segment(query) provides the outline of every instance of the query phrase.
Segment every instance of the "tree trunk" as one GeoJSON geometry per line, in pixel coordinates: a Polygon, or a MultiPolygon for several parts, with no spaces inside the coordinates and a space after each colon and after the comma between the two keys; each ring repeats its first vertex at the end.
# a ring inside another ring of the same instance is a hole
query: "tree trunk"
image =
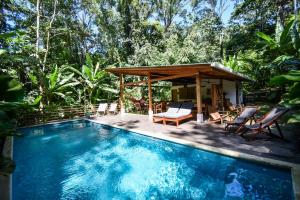
{"type": "Polygon", "coordinates": [[[4,1],[6,0],[1,0],[0,5],[0,33],[4,33],[6,30],[6,21],[4,11],[5,3],[4,1]]]}
{"type": "Polygon", "coordinates": [[[47,31],[46,46],[45,53],[43,61],[43,67],[42,71],[44,72],[45,71],[46,61],[47,63],[47,58],[49,50],[50,33],[52,26],[53,23],[56,15],[57,1],[58,0],[55,0],[54,3],[53,13],[51,19],[49,23],[49,26],[47,31]]]}
{"type": "MultiPolygon", "coordinates": [[[[40,0],[37,0],[36,3],[36,35],[35,54],[37,65],[37,71],[39,83],[39,91],[41,96],[43,97],[44,93],[44,89],[43,84],[44,86],[43,79],[43,75],[41,69],[41,63],[39,55],[39,49],[40,31],[40,0]]],[[[41,111],[44,109],[44,98],[42,98],[40,102],[40,103],[39,107],[41,111]]]]}

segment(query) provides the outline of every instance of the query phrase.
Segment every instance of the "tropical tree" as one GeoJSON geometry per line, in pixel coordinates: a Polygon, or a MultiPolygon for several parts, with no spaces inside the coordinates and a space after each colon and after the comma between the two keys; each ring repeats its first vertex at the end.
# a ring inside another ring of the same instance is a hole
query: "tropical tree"
{"type": "Polygon", "coordinates": [[[81,71],[80,71],[75,68],[70,66],[65,69],[67,69],[79,75],[78,80],[81,86],[84,96],[84,101],[88,103],[88,106],[92,106],[92,104],[97,98],[96,93],[97,95],[100,91],[104,91],[110,93],[117,94],[118,92],[115,88],[113,84],[108,84],[106,79],[110,79],[108,74],[102,69],[100,69],[100,62],[98,62],[94,65],[90,55],[88,53],[86,56],[86,64],[82,65],[81,71]]]}
{"type": "Polygon", "coordinates": [[[63,66],[59,69],[56,65],[53,70],[48,74],[44,77],[38,77],[32,74],[29,75],[30,78],[33,84],[38,85],[38,79],[43,79],[44,92],[40,94],[42,98],[42,100],[46,105],[50,105],[54,100],[61,100],[59,99],[66,101],[68,96],[71,96],[75,91],[72,89],[80,83],[74,78],[74,73],[71,73],[67,74],[66,71],[67,66],[63,66]]]}

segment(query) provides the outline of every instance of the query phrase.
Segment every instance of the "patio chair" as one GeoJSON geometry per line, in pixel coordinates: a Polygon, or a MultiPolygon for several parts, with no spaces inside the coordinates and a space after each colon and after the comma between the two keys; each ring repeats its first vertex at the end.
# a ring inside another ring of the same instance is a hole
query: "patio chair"
{"type": "Polygon", "coordinates": [[[266,133],[270,135],[278,137],[282,139],[284,139],[282,132],[278,123],[278,119],[286,113],[288,112],[288,109],[286,108],[280,107],[276,107],[274,108],[261,118],[257,120],[255,124],[251,125],[243,125],[243,126],[245,129],[240,135],[244,136],[243,135],[250,130],[254,132],[255,133],[253,137],[254,139],[255,137],[255,136],[261,133],[266,133]],[[280,135],[281,136],[278,136],[272,133],[270,127],[273,125],[275,125],[280,135]],[[268,132],[266,130],[267,128],[268,132]]]}
{"type": "Polygon", "coordinates": [[[223,124],[223,121],[229,116],[229,112],[225,111],[217,111],[219,112],[210,113],[210,117],[208,121],[210,123],[214,123],[221,122],[219,123],[223,124]]]}
{"type": "Polygon", "coordinates": [[[106,113],[106,112],[108,105],[107,103],[100,103],[96,112],[96,116],[98,116],[99,113],[101,117],[101,114],[105,115],[106,113]]]}
{"type": "Polygon", "coordinates": [[[158,102],[160,103],[155,103],[154,106],[154,113],[161,113],[165,110],[166,104],[165,102],[158,102]]]}
{"type": "Polygon", "coordinates": [[[145,112],[147,110],[147,106],[146,101],[142,98],[139,100],[134,99],[136,98],[128,98],[134,105],[134,107],[136,111],[136,112],[141,113],[145,112]]]}
{"type": "Polygon", "coordinates": [[[109,108],[108,113],[113,114],[117,114],[118,112],[117,108],[118,104],[116,103],[111,103],[109,108]]]}
{"type": "Polygon", "coordinates": [[[252,120],[256,121],[254,117],[257,112],[259,109],[259,107],[253,106],[246,106],[243,110],[239,115],[235,117],[233,121],[227,121],[226,123],[225,130],[229,130],[227,129],[231,126],[238,126],[238,128],[236,132],[240,132],[239,131],[243,126],[245,124],[251,119],[250,124],[252,124],[252,120]]]}
{"type": "Polygon", "coordinates": [[[166,112],[158,113],[153,115],[153,122],[163,121],[163,118],[166,116],[164,115],[172,114],[176,114],[179,110],[181,106],[181,103],[177,102],[171,102],[168,107],[168,110],[166,112]]]}
{"type": "Polygon", "coordinates": [[[163,119],[163,123],[165,126],[167,121],[175,122],[177,127],[179,126],[179,122],[183,120],[188,119],[193,117],[192,112],[193,107],[194,109],[194,103],[192,102],[184,102],[183,104],[182,102],[180,109],[175,113],[168,113],[164,115],[163,119]]]}

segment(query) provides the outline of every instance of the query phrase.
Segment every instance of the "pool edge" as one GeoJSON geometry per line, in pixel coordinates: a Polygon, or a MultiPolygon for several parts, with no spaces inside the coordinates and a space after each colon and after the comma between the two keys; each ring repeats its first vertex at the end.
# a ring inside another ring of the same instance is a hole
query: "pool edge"
{"type": "Polygon", "coordinates": [[[35,127],[46,125],[55,124],[59,123],[68,122],[82,120],[90,120],[84,117],[78,117],[80,118],[70,119],[61,120],[57,121],[59,120],[43,123],[39,124],[31,125],[22,126],[18,127],[18,129],[35,127]]]}
{"type": "Polygon", "coordinates": [[[264,158],[257,156],[245,153],[236,152],[232,150],[224,149],[219,147],[215,147],[207,145],[181,139],[168,136],[158,133],[153,134],[153,133],[132,128],[127,128],[122,126],[114,125],[101,121],[90,119],[85,119],[85,120],[100,124],[133,132],[143,135],[172,142],[179,144],[185,145],[207,151],[231,157],[247,160],[254,162],[275,166],[283,168],[287,168],[291,170],[292,182],[293,186],[294,198],[296,200],[300,200],[300,164],[297,164],[289,162],[274,159],[270,158],[264,158]]]}
{"type": "MultiPolygon", "coordinates": [[[[116,125],[114,125],[101,121],[91,119],[82,117],[84,118],[79,118],[75,119],[58,121],[45,123],[36,125],[19,127],[20,128],[24,128],[35,127],[44,125],[53,124],[71,121],[84,120],[93,122],[99,124],[106,125],[112,127],[129,131],[139,134],[171,142],[188,146],[207,151],[231,157],[236,158],[247,160],[254,162],[275,166],[283,168],[287,168],[291,170],[291,174],[293,187],[294,197],[295,200],[300,200],[300,164],[291,163],[291,162],[282,161],[270,158],[264,158],[257,156],[245,153],[235,152],[235,151],[207,145],[189,141],[177,138],[175,138],[158,133],[153,134],[153,133],[132,128],[128,128],[116,125]]],[[[9,200],[12,199],[12,175],[10,175],[9,200]]],[[[13,152],[13,137],[11,137],[11,148],[10,153],[12,158],[13,152]]]]}
{"type": "Polygon", "coordinates": [[[292,175],[292,180],[293,184],[294,196],[295,200],[300,200],[300,169],[298,168],[293,168],[291,169],[292,175]]]}
{"type": "MultiPolygon", "coordinates": [[[[0,176],[0,191],[3,191],[1,199],[6,200],[11,200],[12,198],[12,174],[8,175],[10,176],[0,176]]],[[[11,136],[7,136],[4,145],[3,152],[3,156],[7,157],[12,159],[13,157],[13,137],[11,136]]]]}

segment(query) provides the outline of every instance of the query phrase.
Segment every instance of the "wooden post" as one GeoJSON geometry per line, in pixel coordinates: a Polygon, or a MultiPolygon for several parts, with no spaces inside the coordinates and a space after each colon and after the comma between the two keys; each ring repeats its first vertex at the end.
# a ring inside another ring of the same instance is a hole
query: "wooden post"
{"type": "Polygon", "coordinates": [[[196,90],[197,106],[197,122],[203,122],[202,105],[202,100],[201,87],[201,83],[202,79],[199,73],[198,75],[197,73],[196,78],[196,90]]]}
{"type": "Polygon", "coordinates": [[[240,104],[239,99],[239,83],[240,82],[236,81],[236,105],[239,105],[240,104]]]}
{"type": "Polygon", "coordinates": [[[121,115],[124,115],[125,113],[124,96],[124,86],[123,82],[124,84],[123,75],[121,74],[119,75],[120,83],[120,111],[121,115]]]}
{"type": "Polygon", "coordinates": [[[223,112],[224,110],[224,103],[223,88],[223,79],[221,79],[220,82],[220,100],[221,108],[220,108],[223,112]]]}
{"type": "Polygon", "coordinates": [[[150,119],[154,118],[153,117],[153,113],[152,102],[152,89],[151,84],[152,86],[151,79],[151,75],[152,74],[148,73],[148,81],[147,79],[148,83],[148,114],[150,119]]]}
{"type": "Polygon", "coordinates": [[[211,97],[211,112],[216,112],[217,108],[217,93],[216,84],[212,83],[211,86],[211,95],[210,93],[211,97]]]}

